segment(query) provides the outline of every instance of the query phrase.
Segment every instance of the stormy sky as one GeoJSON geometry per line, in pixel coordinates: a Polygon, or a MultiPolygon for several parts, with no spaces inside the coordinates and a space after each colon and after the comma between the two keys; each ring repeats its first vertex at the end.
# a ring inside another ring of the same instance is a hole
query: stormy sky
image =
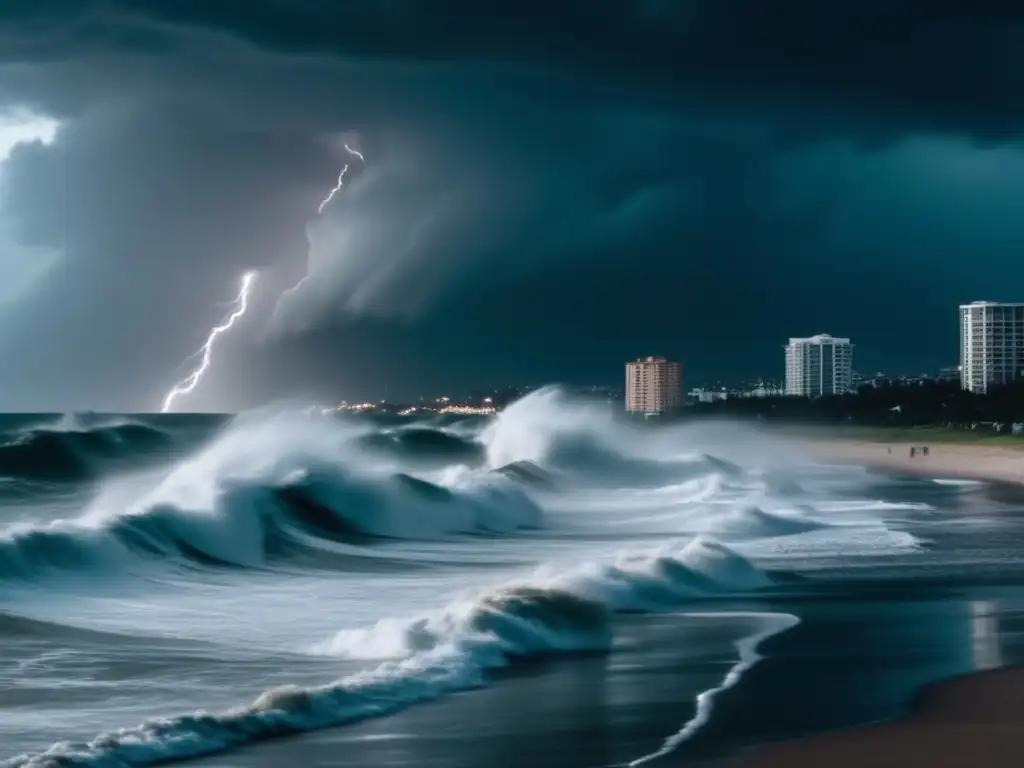
{"type": "Polygon", "coordinates": [[[956,305],[978,299],[1024,301],[1024,5],[1006,2],[935,0],[821,2],[786,0],[494,0],[36,0],[0,8],[0,410],[153,410],[196,360],[183,362],[227,313],[245,269],[260,271],[248,313],[218,344],[204,382],[176,407],[183,410],[234,410],[274,398],[399,398],[496,385],[554,381],[618,383],[625,359],[659,353],[683,361],[685,386],[713,377],[780,376],[786,338],[823,332],[853,337],[856,369],[912,373],[958,362],[956,305]],[[348,161],[346,185],[319,216],[316,210],[348,161]]]}

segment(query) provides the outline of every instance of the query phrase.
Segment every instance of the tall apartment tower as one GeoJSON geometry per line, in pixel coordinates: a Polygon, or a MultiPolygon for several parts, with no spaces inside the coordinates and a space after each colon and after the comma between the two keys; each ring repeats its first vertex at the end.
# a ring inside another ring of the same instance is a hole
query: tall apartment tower
{"type": "Polygon", "coordinates": [[[986,393],[990,387],[1008,383],[1024,374],[1024,303],[1002,303],[983,301],[978,301],[960,306],[961,385],[963,389],[978,393],[986,393]]]}
{"type": "Polygon", "coordinates": [[[639,358],[626,364],[625,409],[629,412],[651,414],[659,414],[679,407],[682,401],[681,366],[679,362],[669,362],[663,357],[651,357],[639,358]]]}
{"type": "Polygon", "coordinates": [[[846,393],[852,390],[852,356],[853,346],[849,338],[835,338],[825,333],[807,338],[791,338],[785,349],[785,364],[786,394],[808,397],[816,397],[846,393]]]}

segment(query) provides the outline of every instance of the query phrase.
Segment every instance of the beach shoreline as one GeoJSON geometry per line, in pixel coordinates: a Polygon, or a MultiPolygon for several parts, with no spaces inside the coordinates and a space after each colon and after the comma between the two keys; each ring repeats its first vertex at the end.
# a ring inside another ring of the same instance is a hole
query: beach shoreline
{"type": "MultiPolygon", "coordinates": [[[[841,768],[870,765],[874,768],[903,768],[925,764],[933,768],[987,768],[1024,764],[1024,666],[1011,666],[982,670],[935,681],[920,688],[908,703],[907,714],[891,719],[762,745],[720,763],[737,768],[818,768],[823,765],[841,768]]],[[[889,442],[824,436],[800,439],[802,450],[818,462],[860,465],[874,470],[934,479],[952,479],[1024,484],[1024,451],[1014,447],[978,444],[889,442]],[[921,450],[927,444],[928,456],[921,450]]]]}
{"type": "Polygon", "coordinates": [[[903,768],[920,765],[932,768],[991,768],[1024,764],[1024,666],[1014,666],[953,677],[924,686],[914,697],[907,715],[891,720],[765,745],[750,752],[721,762],[735,768],[818,768],[823,765],[839,768],[870,766],[874,768],[903,768]]]}
{"type": "Polygon", "coordinates": [[[817,462],[858,465],[871,469],[927,478],[988,481],[1024,484],[1024,451],[1014,447],[978,444],[887,442],[852,439],[821,437],[800,440],[800,448],[817,462]],[[923,447],[928,447],[928,454],[924,456],[923,447]],[[911,448],[915,449],[915,455],[911,457],[911,448]]]}

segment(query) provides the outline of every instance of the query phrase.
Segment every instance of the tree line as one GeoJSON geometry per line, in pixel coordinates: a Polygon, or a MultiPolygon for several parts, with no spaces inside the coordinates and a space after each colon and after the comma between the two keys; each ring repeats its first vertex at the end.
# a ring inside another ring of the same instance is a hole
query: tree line
{"type": "Polygon", "coordinates": [[[971,428],[979,424],[1002,424],[1001,431],[1010,431],[1014,422],[1024,423],[1024,378],[1011,384],[991,388],[985,395],[962,390],[957,382],[928,382],[912,386],[865,387],[855,393],[815,398],[791,396],[732,398],[709,403],[697,403],[682,409],[684,418],[718,417],[755,418],[768,421],[791,422],[844,422],[867,426],[884,426],[903,427],[931,425],[971,428]]]}

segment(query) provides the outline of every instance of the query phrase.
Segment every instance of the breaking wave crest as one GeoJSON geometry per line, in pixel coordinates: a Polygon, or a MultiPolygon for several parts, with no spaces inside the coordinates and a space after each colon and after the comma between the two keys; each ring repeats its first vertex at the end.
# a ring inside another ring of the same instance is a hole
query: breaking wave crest
{"type": "MultiPolygon", "coordinates": [[[[743,458],[743,449],[770,455],[745,433],[698,439],[679,429],[643,429],[548,388],[521,400],[492,419],[366,420],[295,410],[262,411],[237,417],[203,446],[161,468],[104,480],[102,491],[79,516],[46,524],[24,523],[0,528],[0,589],[14,582],[46,587],[52,574],[71,572],[83,590],[93,590],[89,574],[154,575],[156,569],[232,567],[231,582],[267,589],[296,574],[278,564],[333,567],[332,551],[368,553],[375,547],[414,562],[418,546],[454,559],[464,550],[493,545],[518,552],[491,586],[462,594],[436,610],[383,609],[363,619],[340,615],[300,644],[311,655],[364,663],[368,668],[324,685],[275,687],[232,710],[166,717],[106,733],[84,743],[58,743],[41,753],[11,758],[8,768],[55,768],[68,765],[126,768],[195,757],[269,738],[378,716],[447,694],[487,684],[494,671],[536,656],[612,650],[616,613],[676,610],[704,602],[756,597],[777,586],[765,566],[773,551],[784,558],[802,550],[793,542],[810,537],[813,552],[841,550],[849,531],[870,530],[855,541],[877,553],[915,545],[909,534],[893,532],[866,511],[851,525],[815,512],[813,487],[804,488],[743,458]],[[650,541],[670,542],[651,550],[650,541]]],[[[98,471],[97,457],[122,450],[133,456],[148,445],[185,454],[178,434],[155,421],[25,430],[0,447],[0,462],[25,461],[24,476],[39,469],[27,456],[87,475],[98,471]]],[[[321,584],[322,572],[303,572],[304,584],[321,584]]],[[[160,587],[177,588],[169,578],[160,587]]]]}
{"type": "Polygon", "coordinates": [[[530,579],[467,595],[438,612],[406,620],[390,620],[363,631],[344,631],[311,649],[314,653],[351,658],[388,658],[376,667],[319,687],[282,686],[266,691],[249,704],[223,713],[204,713],[152,720],[138,726],[100,735],[88,743],[55,745],[42,754],[13,757],[7,768],[54,768],[65,765],[92,766],[146,766],[208,754],[257,741],[383,715],[451,693],[486,685],[490,673],[521,660],[545,655],[610,650],[613,641],[611,618],[615,612],[669,609],[706,596],[751,594],[772,584],[768,576],[724,545],[700,536],[679,549],[623,558],[610,565],[593,564],[561,574],[540,572],[530,579]]]}
{"type": "Polygon", "coordinates": [[[708,532],[734,541],[753,539],[763,539],[801,534],[828,528],[828,523],[808,517],[791,514],[769,513],[756,506],[748,506],[721,515],[712,520],[708,527],[708,532]]]}
{"type": "MultiPolygon", "coordinates": [[[[721,492],[723,482],[736,480],[744,471],[730,462],[701,453],[652,457],[648,439],[629,427],[567,402],[557,390],[547,390],[516,404],[493,421],[462,430],[403,424],[382,427],[293,411],[263,412],[242,416],[203,449],[168,469],[132,482],[126,491],[115,483],[78,518],[42,525],[18,524],[0,532],[0,577],[32,578],[56,570],[109,570],[161,559],[250,568],[272,564],[281,552],[307,548],[311,536],[334,540],[399,539],[429,540],[461,535],[506,535],[545,527],[547,521],[538,494],[569,493],[582,483],[596,488],[609,481],[620,487],[678,487],[679,480],[705,482],[704,499],[721,492]]],[[[100,452],[135,451],[134,445],[164,446],[170,434],[144,424],[126,423],[86,429],[31,430],[1,450],[46,454],[52,463],[54,446],[60,446],[62,472],[75,460],[90,468],[100,452]]],[[[707,533],[759,537],[810,530],[819,524],[757,510],[737,512],[704,529],[707,533]]]]}
{"type": "Polygon", "coordinates": [[[141,424],[127,422],[119,424],[77,430],[67,429],[39,428],[15,435],[0,445],[0,475],[60,481],[76,481],[103,476],[118,464],[164,452],[174,444],[171,436],[161,430],[141,424]]]}
{"type": "Polygon", "coordinates": [[[45,526],[23,525],[9,527],[0,537],[0,576],[30,578],[52,571],[72,569],[106,571],[156,559],[182,559],[203,564],[256,567],[268,564],[283,546],[302,547],[309,537],[292,535],[297,530],[328,539],[435,539],[454,534],[500,534],[541,527],[544,513],[520,488],[498,479],[454,490],[400,472],[367,476],[338,467],[309,466],[268,481],[236,481],[211,488],[175,486],[174,475],[127,510],[113,513],[100,509],[78,520],[58,521],[45,526]]]}
{"type": "Polygon", "coordinates": [[[442,611],[408,619],[386,619],[367,629],[345,630],[312,648],[316,654],[346,658],[395,658],[434,650],[491,632],[506,640],[518,636],[520,641],[503,647],[504,654],[515,656],[554,651],[606,648],[610,640],[608,617],[614,612],[657,611],[704,598],[753,593],[772,585],[771,577],[715,539],[699,536],[680,547],[669,546],[655,553],[623,555],[610,564],[588,563],[570,571],[539,570],[533,577],[456,601],[442,611]],[[544,635],[538,644],[536,631],[544,635]]]}

